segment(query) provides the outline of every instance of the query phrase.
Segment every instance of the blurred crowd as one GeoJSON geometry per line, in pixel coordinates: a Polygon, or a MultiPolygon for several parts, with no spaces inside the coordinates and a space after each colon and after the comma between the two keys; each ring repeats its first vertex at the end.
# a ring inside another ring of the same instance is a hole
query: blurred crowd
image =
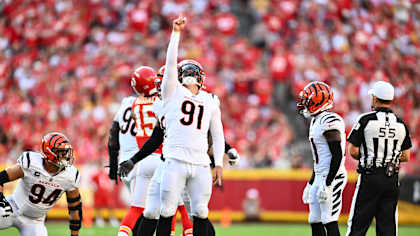
{"type": "Polygon", "coordinates": [[[414,146],[412,153],[413,164],[405,167],[408,173],[420,173],[420,99],[416,99],[420,94],[420,4],[413,0],[248,0],[144,0],[140,1],[128,0],[5,0],[0,3],[0,157],[3,162],[13,162],[23,149],[39,149],[40,140],[44,133],[55,130],[65,133],[74,145],[78,164],[102,161],[107,162],[107,137],[112,120],[123,97],[132,94],[129,81],[132,72],[138,66],[147,65],[158,69],[164,62],[171,29],[171,22],[181,10],[188,17],[187,31],[182,35],[179,58],[195,58],[203,65],[207,76],[206,89],[218,95],[222,102],[223,121],[227,140],[241,152],[241,168],[267,167],[290,168],[305,168],[304,158],[312,158],[292,151],[294,144],[307,134],[297,134],[293,127],[300,124],[293,112],[295,95],[311,80],[325,81],[333,87],[335,98],[335,111],[344,117],[349,132],[359,113],[371,110],[367,91],[375,80],[390,81],[396,88],[396,104],[393,110],[408,123],[414,146]]]}

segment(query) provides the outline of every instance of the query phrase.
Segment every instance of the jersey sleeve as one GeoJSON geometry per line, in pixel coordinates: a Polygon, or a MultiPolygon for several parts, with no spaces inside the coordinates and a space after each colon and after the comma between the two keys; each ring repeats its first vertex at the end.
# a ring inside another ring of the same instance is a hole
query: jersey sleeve
{"type": "Polygon", "coordinates": [[[344,131],[345,127],[343,119],[338,115],[334,113],[326,115],[323,117],[322,117],[320,121],[322,132],[323,133],[327,131],[334,130],[341,131],[339,132],[344,131]]]}
{"type": "Polygon", "coordinates": [[[113,121],[114,121],[119,123],[120,121],[121,114],[125,111],[122,110],[124,110],[124,106],[122,105],[125,103],[125,99],[126,99],[125,97],[122,101],[118,111],[117,112],[114,117],[113,121]]]}
{"type": "Polygon", "coordinates": [[[24,175],[27,175],[27,173],[29,170],[31,166],[30,152],[23,152],[18,158],[17,160],[17,164],[20,166],[24,173],[24,175]]]}
{"type": "Polygon", "coordinates": [[[408,128],[405,123],[403,123],[405,128],[406,133],[405,137],[401,146],[401,150],[406,150],[411,148],[412,146],[412,144],[408,128]]]}
{"type": "Polygon", "coordinates": [[[80,172],[76,167],[72,167],[72,170],[70,171],[69,178],[70,183],[68,189],[65,191],[72,191],[80,187],[80,181],[81,177],[80,176],[80,172]]]}
{"type": "Polygon", "coordinates": [[[362,141],[363,135],[362,120],[362,116],[359,116],[348,137],[347,140],[349,142],[355,146],[358,147],[360,147],[362,141]]]}

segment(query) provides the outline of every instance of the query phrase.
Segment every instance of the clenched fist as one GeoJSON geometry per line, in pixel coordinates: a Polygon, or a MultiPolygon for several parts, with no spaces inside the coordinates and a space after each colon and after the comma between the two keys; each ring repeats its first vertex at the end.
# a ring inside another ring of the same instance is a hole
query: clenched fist
{"type": "Polygon", "coordinates": [[[184,17],[182,12],[181,12],[177,19],[176,18],[173,22],[173,31],[176,32],[181,32],[184,28],[186,24],[187,20],[186,17],[184,17]]]}

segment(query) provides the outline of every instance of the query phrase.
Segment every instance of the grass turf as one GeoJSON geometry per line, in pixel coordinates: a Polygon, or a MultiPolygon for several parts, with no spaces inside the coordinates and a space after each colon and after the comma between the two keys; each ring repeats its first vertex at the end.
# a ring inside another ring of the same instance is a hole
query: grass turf
{"type": "MultiPolygon", "coordinates": [[[[216,225],[216,232],[218,236],[253,236],[257,235],[272,236],[276,236],[280,235],[284,236],[293,235],[311,235],[310,226],[305,224],[277,224],[251,223],[249,224],[234,224],[229,227],[221,227],[220,225],[216,225]]],[[[82,229],[79,235],[82,236],[98,235],[103,236],[116,236],[117,234],[118,228],[109,226],[101,227],[94,226],[90,228],[82,228],[82,229]]],[[[49,236],[53,236],[70,235],[67,223],[46,223],[49,236]]],[[[420,235],[420,226],[399,226],[399,236],[413,236],[420,235]]],[[[0,235],[15,236],[19,235],[17,229],[13,228],[12,229],[0,230],[0,235]]],[[[375,236],[375,230],[372,226],[367,233],[368,236],[375,236]]],[[[346,225],[340,225],[340,229],[341,235],[345,235],[346,229],[346,225]]],[[[180,235],[181,225],[177,224],[177,236],[180,235]]]]}

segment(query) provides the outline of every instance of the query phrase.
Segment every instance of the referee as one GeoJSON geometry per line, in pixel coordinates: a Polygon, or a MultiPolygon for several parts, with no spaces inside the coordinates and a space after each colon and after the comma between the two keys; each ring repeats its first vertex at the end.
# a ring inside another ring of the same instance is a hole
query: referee
{"type": "Polygon", "coordinates": [[[376,234],[382,236],[397,236],[398,220],[397,203],[399,195],[399,185],[398,178],[399,162],[408,162],[410,154],[411,142],[408,129],[404,122],[393,113],[390,107],[394,96],[394,89],[392,85],[386,82],[380,81],[375,83],[373,87],[369,92],[372,97],[372,112],[366,113],[360,115],[348,138],[349,145],[348,150],[351,156],[359,161],[358,168],[359,177],[358,178],[352,202],[348,223],[347,236],[365,235],[374,217],[376,218],[376,234]]]}

